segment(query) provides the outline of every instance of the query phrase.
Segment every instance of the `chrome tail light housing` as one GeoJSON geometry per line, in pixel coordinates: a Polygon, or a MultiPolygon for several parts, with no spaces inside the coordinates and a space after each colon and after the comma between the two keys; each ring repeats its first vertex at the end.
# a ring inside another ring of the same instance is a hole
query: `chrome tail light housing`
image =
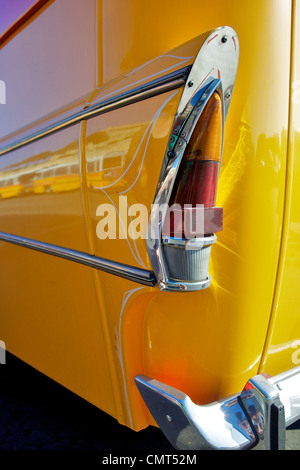
{"type": "Polygon", "coordinates": [[[222,157],[224,128],[236,76],[239,54],[239,45],[237,35],[232,28],[226,26],[217,29],[206,36],[188,76],[174,121],[164,159],[148,226],[147,247],[149,257],[160,289],[174,291],[193,291],[207,288],[211,283],[211,277],[208,270],[212,247],[217,239],[215,233],[223,229],[223,209],[215,206],[218,180],[222,157]]]}

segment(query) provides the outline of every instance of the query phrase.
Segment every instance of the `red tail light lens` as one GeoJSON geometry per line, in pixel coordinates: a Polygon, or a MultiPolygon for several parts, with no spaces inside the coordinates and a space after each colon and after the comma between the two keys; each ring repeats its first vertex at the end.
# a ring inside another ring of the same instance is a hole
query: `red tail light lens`
{"type": "MultiPolygon", "coordinates": [[[[186,204],[195,209],[198,204],[204,206],[204,234],[207,235],[223,229],[223,209],[215,207],[218,180],[222,151],[223,127],[223,120],[222,101],[220,95],[216,92],[214,92],[201,114],[185,150],[174,187],[170,202],[170,206],[174,204],[179,204],[183,209],[186,204]]],[[[178,236],[173,217],[173,231],[172,228],[172,213],[171,216],[171,234],[178,236]]]]}
{"type": "Polygon", "coordinates": [[[206,207],[212,207],[215,205],[219,168],[219,162],[217,161],[195,159],[193,160],[184,160],[181,165],[177,191],[172,202],[182,205],[186,204],[190,204],[194,207],[198,204],[202,204],[206,207]]]}

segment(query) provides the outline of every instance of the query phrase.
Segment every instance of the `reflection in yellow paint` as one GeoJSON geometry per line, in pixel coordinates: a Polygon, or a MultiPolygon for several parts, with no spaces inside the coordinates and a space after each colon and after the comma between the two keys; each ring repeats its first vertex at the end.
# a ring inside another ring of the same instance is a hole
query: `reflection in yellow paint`
{"type": "Polygon", "coordinates": [[[105,130],[91,134],[89,137],[87,147],[88,156],[87,163],[87,181],[89,188],[103,188],[112,184],[118,180],[118,190],[124,186],[124,180],[119,179],[122,175],[130,163],[129,159],[134,155],[134,146],[139,150],[142,142],[139,140],[141,136],[140,134],[145,125],[140,123],[134,123],[106,128],[105,130]]]}
{"type": "Polygon", "coordinates": [[[77,154],[77,149],[73,142],[67,146],[54,152],[47,152],[39,153],[27,159],[19,161],[3,168],[0,172],[0,196],[4,199],[11,198],[20,195],[33,194],[42,194],[52,192],[57,193],[71,191],[80,188],[77,154]]]}

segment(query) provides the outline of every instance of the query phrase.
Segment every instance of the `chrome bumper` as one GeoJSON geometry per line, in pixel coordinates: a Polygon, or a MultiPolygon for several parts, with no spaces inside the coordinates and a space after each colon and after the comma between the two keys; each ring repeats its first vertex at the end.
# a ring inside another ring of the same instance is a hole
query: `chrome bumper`
{"type": "Polygon", "coordinates": [[[300,419],[300,365],[288,371],[273,377],[261,374],[250,379],[241,393],[237,394],[216,402],[202,406],[197,405],[185,394],[180,391],[153,379],[140,375],[135,378],[136,384],[148,408],[156,422],[175,449],[184,450],[216,449],[223,450],[248,449],[252,448],[274,450],[285,449],[285,441],[286,427],[300,419]]]}

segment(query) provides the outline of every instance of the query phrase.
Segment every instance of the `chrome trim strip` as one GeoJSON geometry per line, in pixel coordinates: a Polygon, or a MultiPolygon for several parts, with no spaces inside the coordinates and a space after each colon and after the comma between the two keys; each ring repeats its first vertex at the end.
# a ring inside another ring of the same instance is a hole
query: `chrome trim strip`
{"type": "Polygon", "coordinates": [[[145,84],[122,93],[115,95],[107,99],[98,101],[82,109],[43,128],[36,132],[34,132],[23,138],[10,144],[0,148],[0,156],[26,145],[60,130],[73,125],[79,122],[120,108],[178,88],[184,85],[191,67],[186,67],[149,82],[145,84]]]}
{"type": "Polygon", "coordinates": [[[71,249],[15,235],[3,232],[0,232],[0,240],[5,242],[34,250],[58,257],[94,268],[108,273],[117,276],[124,278],[137,283],[153,287],[156,283],[156,279],[151,271],[138,268],[121,263],[90,255],[86,253],[71,249]]]}
{"type": "Polygon", "coordinates": [[[200,406],[195,404],[187,394],[154,379],[141,375],[135,377],[136,385],[148,408],[156,422],[175,449],[186,450],[201,450],[206,449],[225,450],[233,450],[250,449],[254,447],[258,450],[279,450],[285,448],[286,434],[286,427],[300,418],[300,365],[292,369],[273,377],[260,374],[253,377],[248,381],[243,391],[215,402],[200,406]]]}

